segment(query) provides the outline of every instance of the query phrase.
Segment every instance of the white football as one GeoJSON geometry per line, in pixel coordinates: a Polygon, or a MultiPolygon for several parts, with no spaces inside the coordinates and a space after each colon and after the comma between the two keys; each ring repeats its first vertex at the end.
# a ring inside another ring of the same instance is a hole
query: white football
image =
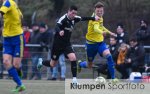
{"type": "Polygon", "coordinates": [[[95,82],[99,84],[103,84],[106,83],[106,79],[104,77],[100,76],[96,78],[95,81],[95,82]]]}

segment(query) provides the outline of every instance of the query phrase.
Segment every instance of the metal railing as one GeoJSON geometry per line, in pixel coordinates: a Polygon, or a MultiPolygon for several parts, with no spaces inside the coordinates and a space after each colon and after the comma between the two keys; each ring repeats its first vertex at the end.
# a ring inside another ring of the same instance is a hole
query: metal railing
{"type": "MultiPolygon", "coordinates": [[[[27,44],[24,46],[29,47],[41,47],[41,45],[39,44],[27,44]]],[[[85,45],[79,44],[74,44],[71,46],[76,47],[82,47],[80,48],[85,47],[85,45]]],[[[149,49],[150,49],[150,45],[145,45],[144,48],[149,49]]]]}

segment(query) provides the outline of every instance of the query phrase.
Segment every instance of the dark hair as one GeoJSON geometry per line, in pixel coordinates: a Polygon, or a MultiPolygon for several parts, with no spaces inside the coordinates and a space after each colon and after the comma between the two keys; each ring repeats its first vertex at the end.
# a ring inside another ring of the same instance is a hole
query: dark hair
{"type": "Polygon", "coordinates": [[[134,36],[128,40],[131,42],[132,40],[133,42],[137,42],[137,37],[134,37],[134,36]]]}
{"type": "Polygon", "coordinates": [[[118,23],[117,26],[118,28],[120,26],[123,30],[124,27],[122,23],[118,23]]]}
{"type": "Polygon", "coordinates": [[[70,12],[71,11],[73,10],[77,11],[78,10],[77,6],[73,5],[69,7],[70,12]]]}
{"type": "Polygon", "coordinates": [[[105,7],[103,6],[105,5],[101,2],[97,2],[94,7],[97,8],[105,7]]]}
{"type": "Polygon", "coordinates": [[[47,25],[46,24],[42,22],[43,23],[40,23],[39,27],[46,28],[47,28],[47,25]]]}
{"type": "Polygon", "coordinates": [[[116,40],[117,40],[117,38],[113,36],[110,36],[110,38],[112,38],[116,40]]]}

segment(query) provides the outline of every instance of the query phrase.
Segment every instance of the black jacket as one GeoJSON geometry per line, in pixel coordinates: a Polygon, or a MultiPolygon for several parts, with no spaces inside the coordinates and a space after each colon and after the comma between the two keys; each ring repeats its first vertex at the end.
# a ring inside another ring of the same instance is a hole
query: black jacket
{"type": "Polygon", "coordinates": [[[148,28],[146,28],[144,29],[141,28],[136,31],[136,36],[139,43],[143,45],[148,45],[146,46],[150,45],[150,29],[148,28]]]}
{"type": "Polygon", "coordinates": [[[129,42],[129,37],[127,32],[125,32],[121,34],[117,34],[116,40],[117,38],[117,43],[122,44],[120,43],[124,43],[128,44],[129,42]]]}
{"type": "Polygon", "coordinates": [[[40,46],[39,51],[41,51],[41,52],[45,50],[45,51],[49,51],[48,50],[51,46],[52,39],[53,35],[53,33],[48,30],[42,33],[40,33],[39,40],[41,47],[40,46]]]}
{"type": "MultiPolygon", "coordinates": [[[[33,31],[31,34],[30,44],[40,44],[39,37],[40,37],[40,33],[38,29],[37,31],[33,31]]],[[[29,47],[31,52],[33,52],[31,54],[33,55],[39,53],[40,51],[39,52],[39,47],[29,47]]]]}
{"type": "Polygon", "coordinates": [[[145,53],[144,47],[140,45],[137,45],[134,47],[129,48],[128,53],[127,51],[126,59],[131,58],[131,63],[137,63],[137,65],[142,65],[140,66],[144,65],[144,61],[145,53]]]}

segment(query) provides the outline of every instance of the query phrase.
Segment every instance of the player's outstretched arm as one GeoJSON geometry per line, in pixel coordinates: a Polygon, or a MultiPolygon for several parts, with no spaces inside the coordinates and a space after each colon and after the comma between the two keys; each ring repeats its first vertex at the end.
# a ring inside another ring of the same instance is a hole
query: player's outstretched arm
{"type": "Polygon", "coordinates": [[[116,36],[118,35],[110,31],[106,28],[103,26],[103,30],[104,32],[109,34],[114,37],[118,37],[116,36]]]}
{"type": "Polygon", "coordinates": [[[92,20],[95,21],[93,20],[97,21],[101,18],[97,16],[93,17],[83,17],[77,16],[76,15],[75,20],[76,23],[80,21],[87,21],[92,20]]]}
{"type": "Polygon", "coordinates": [[[112,32],[110,32],[110,35],[114,37],[118,37],[116,36],[118,35],[112,32]]]}
{"type": "Polygon", "coordinates": [[[97,16],[93,17],[81,17],[81,21],[93,20],[97,21],[101,18],[97,16]]]}

